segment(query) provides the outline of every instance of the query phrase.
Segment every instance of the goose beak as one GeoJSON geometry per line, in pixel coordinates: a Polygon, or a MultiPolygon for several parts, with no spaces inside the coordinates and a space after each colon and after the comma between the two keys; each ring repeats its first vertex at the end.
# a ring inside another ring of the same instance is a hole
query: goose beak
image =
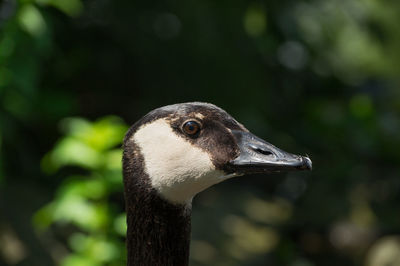
{"type": "Polygon", "coordinates": [[[261,173],[265,173],[300,170],[312,170],[312,162],[307,156],[303,156],[291,154],[284,151],[248,132],[233,130],[232,132],[236,140],[240,150],[240,155],[230,162],[228,168],[238,174],[261,173]]]}

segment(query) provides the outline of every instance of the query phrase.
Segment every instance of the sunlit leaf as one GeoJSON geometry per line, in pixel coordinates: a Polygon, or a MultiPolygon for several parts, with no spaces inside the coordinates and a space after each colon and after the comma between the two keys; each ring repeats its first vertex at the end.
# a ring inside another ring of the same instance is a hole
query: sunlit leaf
{"type": "Polygon", "coordinates": [[[56,146],[55,149],[48,154],[44,158],[42,162],[42,166],[44,170],[48,172],[52,172],[59,169],[60,167],[68,165],[75,165],[91,169],[96,167],[100,165],[102,161],[102,157],[100,153],[91,147],[79,140],[75,138],[71,137],[66,137],[59,142],[56,146]]]}
{"type": "Polygon", "coordinates": [[[98,230],[104,227],[106,223],[108,218],[106,208],[103,204],[96,204],[87,200],[83,197],[78,195],[73,194],[69,194],[57,199],[57,201],[53,202],[53,210],[52,217],[54,221],[66,222],[70,222],[84,229],[89,231],[98,230]]]}
{"type": "Polygon", "coordinates": [[[19,12],[19,22],[22,28],[24,29],[33,36],[37,37],[38,36],[42,35],[47,30],[47,26],[45,21],[40,11],[35,6],[31,4],[28,4],[23,6],[23,7],[19,12]]]}
{"type": "Polygon", "coordinates": [[[126,214],[125,213],[118,215],[114,220],[114,230],[119,234],[122,236],[125,236],[126,234],[127,227],[126,220],[126,214]]]}
{"type": "Polygon", "coordinates": [[[93,239],[96,240],[92,242],[89,248],[88,253],[92,256],[90,257],[96,258],[97,261],[102,262],[106,262],[116,258],[120,253],[117,246],[115,246],[112,242],[102,239],[93,239]]]}
{"type": "Polygon", "coordinates": [[[93,266],[97,266],[101,265],[100,263],[95,261],[93,258],[79,255],[74,254],[70,254],[72,255],[68,255],[61,263],[61,266],[87,266],[89,265],[93,266]]]}
{"type": "Polygon", "coordinates": [[[62,127],[65,132],[83,142],[94,149],[100,151],[111,148],[120,143],[123,137],[127,130],[127,126],[123,124],[122,120],[116,117],[109,116],[101,119],[93,123],[91,123],[86,120],[79,118],[69,118],[62,121],[62,127]]]}
{"type": "Polygon", "coordinates": [[[122,169],[122,149],[115,149],[117,150],[112,150],[106,153],[106,157],[105,162],[106,167],[111,170],[116,170],[121,171],[122,169]]]}
{"type": "Polygon", "coordinates": [[[70,195],[77,195],[82,196],[89,199],[99,199],[106,196],[107,190],[107,185],[102,178],[98,176],[94,176],[89,179],[83,176],[74,176],[66,182],[61,186],[59,191],[59,195],[63,196],[70,195]]]}
{"type": "Polygon", "coordinates": [[[53,216],[54,204],[50,204],[46,206],[41,208],[40,210],[36,212],[33,218],[33,222],[36,228],[43,230],[43,229],[47,228],[50,224],[54,222],[53,216]]]}

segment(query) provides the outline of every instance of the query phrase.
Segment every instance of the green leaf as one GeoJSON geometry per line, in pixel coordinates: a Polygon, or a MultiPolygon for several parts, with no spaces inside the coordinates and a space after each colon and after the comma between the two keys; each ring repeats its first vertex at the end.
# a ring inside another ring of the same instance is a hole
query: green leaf
{"type": "Polygon", "coordinates": [[[45,33],[47,29],[47,25],[40,11],[34,5],[28,4],[29,5],[24,5],[19,12],[18,19],[20,24],[22,28],[30,34],[35,37],[37,37],[44,34],[45,33]]]}

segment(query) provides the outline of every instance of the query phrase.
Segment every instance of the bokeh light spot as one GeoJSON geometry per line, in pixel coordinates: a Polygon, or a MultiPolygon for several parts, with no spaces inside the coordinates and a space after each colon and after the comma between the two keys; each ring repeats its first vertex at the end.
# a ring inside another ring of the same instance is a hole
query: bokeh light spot
{"type": "Polygon", "coordinates": [[[24,29],[33,36],[36,37],[40,36],[46,32],[47,26],[45,21],[41,13],[35,6],[31,5],[26,5],[20,10],[19,15],[19,22],[22,28],[24,29]]]}
{"type": "Polygon", "coordinates": [[[247,10],[244,16],[244,21],[243,21],[245,30],[249,36],[255,37],[259,36],[264,33],[267,24],[265,11],[260,7],[258,6],[252,6],[247,9],[247,10]]]}
{"type": "Polygon", "coordinates": [[[308,61],[308,54],[304,47],[301,43],[293,41],[289,41],[287,42],[282,44],[279,48],[277,54],[279,62],[286,67],[293,70],[299,70],[303,68],[304,68],[308,61]]]}
{"type": "Polygon", "coordinates": [[[371,100],[369,96],[365,94],[359,94],[352,97],[352,98],[350,102],[350,110],[352,114],[356,117],[361,119],[370,117],[373,113],[373,105],[371,100]]]}

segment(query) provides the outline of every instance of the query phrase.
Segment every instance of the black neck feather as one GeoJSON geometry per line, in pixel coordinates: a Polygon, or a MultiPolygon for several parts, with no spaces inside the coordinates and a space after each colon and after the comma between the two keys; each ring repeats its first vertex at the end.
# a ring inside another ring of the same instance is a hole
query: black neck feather
{"type": "Polygon", "coordinates": [[[191,223],[191,208],[183,205],[174,205],[161,198],[151,185],[149,178],[144,171],[143,159],[135,146],[132,142],[130,145],[125,145],[123,164],[126,207],[128,228],[127,229],[127,266],[151,265],[158,266],[183,266],[188,265],[191,223]]]}

